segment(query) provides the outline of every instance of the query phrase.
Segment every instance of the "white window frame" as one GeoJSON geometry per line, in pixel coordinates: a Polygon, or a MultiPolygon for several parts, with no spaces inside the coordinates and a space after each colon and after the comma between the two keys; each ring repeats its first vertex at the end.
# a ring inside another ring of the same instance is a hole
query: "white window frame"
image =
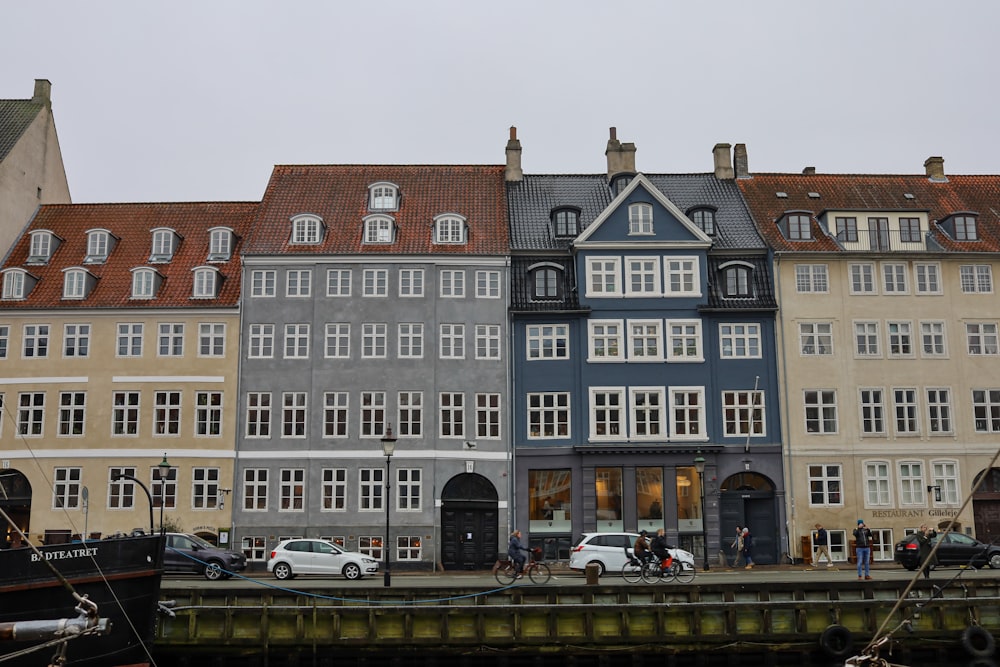
{"type": "Polygon", "coordinates": [[[465,437],[466,430],[465,425],[465,394],[461,392],[439,392],[439,437],[451,439],[465,437]]]}
{"type": "Polygon", "coordinates": [[[254,323],[249,325],[248,330],[248,344],[247,349],[248,355],[248,359],[255,359],[274,358],[275,328],[275,324],[263,323],[254,323]]]}
{"type": "Polygon", "coordinates": [[[631,386],[628,390],[628,422],[630,426],[630,439],[635,440],[662,440],[666,432],[666,425],[667,407],[664,386],[631,386]]]}
{"type": "Polygon", "coordinates": [[[63,358],[86,358],[90,357],[91,327],[90,323],[69,323],[64,325],[63,346],[63,358]]]}
{"type": "Polygon", "coordinates": [[[157,326],[157,357],[183,357],[185,344],[185,324],[174,322],[160,322],[157,326]]]}
{"type": "Polygon", "coordinates": [[[361,359],[382,359],[387,358],[388,346],[388,325],[385,323],[366,323],[361,324],[362,334],[361,359]]]}
{"type": "Polygon", "coordinates": [[[968,294],[993,294],[992,266],[988,264],[975,264],[973,265],[962,265],[959,267],[960,271],[960,283],[962,292],[968,294]]]}
{"type": "Polygon", "coordinates": [[[245,468],[243,475],[243,503],[242,512],[268,512],[269,496],[269,468],[245,468]]]}
{"type": "Polygon", "coordinates": [[[978,433],[1000,433],[1000,389],[994,388],[972,388],[972,399],[974,430],[978,433]]]}
{"type": "Polygon", "coordinates": [[[442,298],[465,298],[465,269],[441,269],[439,275],[439,296],[442,298]]]}
{"type": "Polygon", "coordinates": [[[306,298],[311,297],[311,287],[312,269],[290,269],[286,271],[286,298],[306,298]]]}
{"type": "Polygon", "coordinates": [[[1000,330],[996,321],[992,322],[966,322],[966,346],[967,354],[972,357],[987,356],[995,356],[1000,354],[1000,330]]]}
{"type": "Polygon", "coordinates": [[[834,435],[839,433],[839,423],[837,393],[836,389],[803,389],[803,412],[805,432],[811,435],[834,435]],[[829,423],[831,420],[827,412],[832,410],[832,428],[829,423]],[[817,425],[815,429],[808,428],[811,421],[817,425]],[[809,418],[811,411],[815,413],[813,418],[809,418]]]}
{"type": "Polygon", "coordinates": [[[625,289],[625,296],[637,298],[652,297],[658,297],[662,296],[661,264],[658,257],[653,256],[624,257],[625,277],[624,285],[625,289]]]}
{"type": "Polygon", "coordinates": [[[277,272],[274,270],[251,270],[251,298],[272,298],[276,296],[276,284],[277,272]]]}
{"type": "Polygon", "coordinates": [[[906,320],[887,320],[886,324],[887,342],[887,354],[888,358],[915,358],[915,347],[912,321],[906,320]]]}
{"type": "Polygon", "coordinates": [[[705,386],[672,386],[668,388],[669,412],[669,436],[672,441],[704,441],[708,440],[705,392],[705,386]]]}
{"type": "Polygon", "coordinates": [[[700,259],[696,256],[667,256],[663,258],[664,268],[663,272],[664,280],[664,296],[669,298],[684,297],[697,297],[701,295],[700,259]]]}
{"type": "Polygon", "coordinates": [[[352,269],[327,269],[327,288],[326,293],[327,297],[350,297],[352,289],[352,269]]]}
{"type": "Polygon", "coordinates": [[[192,490],[191,494],[192,504],[191,510],[216,510],[218,506],[220,493],[220,469],[216,467],[193,467],[192,472],[192,490]]]}
{"type": "Polygon", "coordinates": [[[810,321],[808,322],[799,322],[799,336],[800,344],[799,348],[800,356],[828,356],[833,355],[833,321],[810,321]]]}
{"type": "Polygon", "coordinates": [[[324,393],[323,438],[330,439],[347,438],[349,434],[349,421],[350,399],[349,392],[343,391],[329,391],[324,393]]]}
{"type": "Polygon", "coordinates": [[[141,426],[140,422],[141,414],[141,391],[113,391],[112,399],[111,437],[138,437],[141,426]]]}
{"type": "Polygon", "coordinates": [[[306,481],[304,468],[280,468],[278,472],[279,478],[279,503],[278,512],[305,512],[306,481]]]}
{"type": "Polygon", "coordinates": [[[434,243],[437,244],[461,245],[466,243],[466,222],[464,218],[455,214],[445,214],[434,218],[434,243]]]}
{"type": "Polygon", "coordinates": [[[625,387],[593,386],[589,388],[589,441],[624,441],[629,439],[629,410],[625,387]],[[611,414],[617,414],[617,419],[613,418],[611,414]],[[598,433],[603,428],[606,432],[598,433]],[[608,401],[604,403],[598,403],[602,400],[608,401]]]}
{"type": "Polygon", "coordinates": [[[465,359],[465,325],[458,323],[443,323],[439,325],[439,358],[456,360],[465,359]]]}
{"type": "Polygon", "coordinates": [[[852,323],[854,332],[853,337],[855,358],[882,358],[881,341],[880,322],[876,320],[857,320],[852,323]]]}
{"type": "Polygon", "coordinates": [[[397,357],[402,358],[422,359],[424,355],[424,324],[417,322],[398,323],[397,347],[398,346],[397,357]]]}
{"type": "Polygon", "coordinates": [[[57,437],[82,437],[86,435],[87,408],[87,391],[60,391],[59,396],[58,429],[57,437]]]}
{"type": "Polygon", "coordinates": [[[309,359],[310,335],[310,323],[286,323],[284,328],[283,347],[283,358],[288,359],[309,359]]]}
{"type": "Polygon", "coordinates": [[[364,269],[363,274],[363,297],[383,298],[388,296],[388,269],[364,269]]]}
{"type": "Polygon", "coordinates": [[[208,261],[226,261],[231,258],[232,240],[233,235],[232,230],[226,228],[218,228],[210,230],[209,252],[208,261]]]}
{"type": "Polygon", "coordinates": [[[794,268],[795,270],[795,276],[796,292],[801,293],[829,293],[829,281],[828,266],[825,264],[796,264],[794,268]]]}
{"type": "Polygon", "coordinates": [[[622,273],[622,257],[614,257],[604,256],[602,257],[588,257],[586,265],[586,296],[590,298],[610,298],[623,296],[622,273]]]}
{"type": "Polygon", "coordinates": [[[650,203],[642,202],[629,204],[628,210],[629,224],[629,236],[642,235],[654,235],[653,211],[653,207],[650,203]]]}
{"type": "Polygon", "coordinates": [[[886,460],[872,460],[862,462],[865,488],[865,495],[864,504],[865,508],[887,508],[892,507],[892,484],[891,463],[886,460]]]}
{"type": "Polygon", "coordinates": [[[862,437],[885,437],[888,433],[885,390],[881,387],[858,387],[859,424],[862,437]]]}
{"type": "Polygon", "coordinates": [[[26,359],[33,358],[48,358],[51,339],[51,328],[49,324],[37,324],[33,323],[23,325],[23,335],[22,358],[26,359]]]}
{"type": "Polygon", "coordinates": [[[270,439],[273,409],[271,392],[252,392],[247,392],[246,406],[245,437],[249,439],[270,439]]]}
{"type": "Polygon", "coordinates": [[[103,263],[107,258],[109,254],[110,242],[110,235],[108,231],[104,230],[92,230],[87,233],[87,252],[85,258],[84,263],[103,263]]]}
{"type": "Polygon", "coordinates": [[[347,507],[346,497],[347,493],[347,468],[322,468],[321,473],[321,503],[320,510],[324,512],[347,512],[347,507]]]}
{"type": "Polygon", "coordinates": [[[626,324],[628,339],[628,361],[633,362],[662,362],[664,359],[663,320],[633,320],[629,319],[626,324]]]}
{"type": "Polygon", "coordinates": [[[704,361],[703,345],[702,322],[699,318],[690,320],[667,320],[665,328],[666,343],[664,347],[667,361],[671,363],[695,363],[704,361]],[[694,349],[690,349],[690,343],[694,341],[694,349]],[[677,326],[683,330],[676,331],[677,326]]]}
{"type": "Polygon", "coordinates": [[[400,297],[405,298],[418,298],[424,296],[424,269],[418,268],[401,268],[399,271],[399,279],[398,292],[400,297]]]}
{"type": "Polygon", "coordinates": [[[886,296],[906,295],[910,293],[909,282],[908,267],[906,263],[894,262],[882,262],[881,266],[882,272],[882,294],[886,296]]]}
{"type": "Polygon", "coordinates": [[[624,320],[588,320],[588,362],[621,362],[625,360],[625,351],[624,320]],[[610,355],[609,352],[616,352],[610,355]]]}
{"type": "Polygon", "coordinates": [[[372,215],[364,218],[364,244],[390,244],[394,243],[395,237],[395,222],[392,217],[384,215],[372,215]]]}
{"type": "Polygon", "coordinates": [[[6,270],[3,274],[4,278],[3,283],[3,291],[2,298],[6,300],[21,300],[25,298],[25,293],[26,273],[22,270],[6,270]]]}
{"type": "Polygon", "coordinates": [[[492,324],[475,324],[475,358],[478,360],[484,360],[497,361],[501,359],[501,329],[500,325],[492,324]]]}
{"type": "Polygon", "coordinates": [[[142,356],[143,352],[144,323],[133,323],[123,322],[116,325],[117,332],[116,341],[116,357],[121,358],[138,358],[142,356]],[[125,354],[122,353],[124,343],[125,354]]]}
{"type": "Polygon", "coordinates": [[[878,283],[875,278],[875,263],[850,263],[848,269],[849,294],[854,295],[873,295],[878,294],[878,283]]]}
{"type": "Polygon", "coordinates": [[[183,392],[174,390],[158,390],[154,392],[154,402],[153,437],[179,437],[182,419],[183,399],[183,392]]]}
{"type": "Polygon", "coordinates": [[[368,206],[370,210],[389,211],[398,210],[399,192],[399,188],[394,184],[386,182],[373,183],[369,187],[369,199],[368,206]]]}
{"type": "Polygon", "coordinates": [[[843,466],[838,463],[812,463],[807,466],[807,477],[809,484],[809,507],[844,507],[844,489],[843,466]],[[817,493],[820,497],[817,503],[817,493]]]}
{"type": "Polygon", "coordinates": [[[308,392],[292,391],[282,392],[281,417],[282,428],[281,433],[281,439],[303,439],[307,438],[308,418],[308,392]]]}
{"type": "Polygon", "coordinates": [[[544,440],[567,439],[572,437],[571,428],[571,396],[569,392],[530,392],[526,396],[527,425],[528,429],[527,438],[531,440],[544,440]],[[546,434],[550,429],[552,434],[546,434]]]}
{"type": "Polygon", "coordinates": [[[924,394],[926,404],[927,426],[927,434],[931,436],[940,435],[952,435],[954,431],[954,416],[951,403],[952,391],[947,387],[925,387],[924,394]]]}
{"type": "Polygon", "coordinates": [[[417,391],[399,391],[397,395],[397,433],[399,437],[422,437],[424,416],[423,392],[417,391]]]}
{"type": "Polygon", "coordinates": [[[478,270],[475,275],[476,277],[476,298],[491,299],[498,299],[502,296],[500,283],[501,277],[501,272],[493,270],[478,270]]]}
{"type": "Polygon", "coordinates": [[[920,460],[899,460],[896,466],[899,503],[900,508],[927,507],[927,501],[925,487],[924,462],[920,460]]]}
{"type": "Polygon", "coordinates": [[[570,358],[569,324],[530,324],[525,327],[525,352],[527,361],[565,360],[570,358]]]}
{"type": "Polygon", "coordinates": [[[722,426],[725,437],[756,438],[766,437],[767,433],[765,397],[765,392],[761,390],[725,390],[721,394],[722,417],[723,421],[722,426]]]}
{"type": "Polygon", "coordinates": [[[215,267],[200,267],[192,270],[193,274],[192,293],[192,298],[199,299],[207,299],[217,297],[218,271],[215,267]]]}
{"type": "Polygon", "coordinates": [[[322,238],[322,222],[318,217],[311,215],[302,215],[292,218],[292,235],[289,243],[292,245],[315,245],[320,243],[322,238]]]}
{"type": "Polygon", "coordinates": [[[156,272],[151,269],[134,269],[132,277],[132,286],[131,299],[151,299],[155,297],[156,272]]]}
{"type": "Polygon", "coordinates": [[[220,391],[195,391],[195,421],[194,434],[196,438],[222,437],[222,424],[224,411],[223,398],[224,394],[220,391]]]}
{"type": "Polygon", "coordinates": [[[67,269],[64,274],[63,299],[69,299],[76,300],[83,299],[86,295],[86,290],[87,272],[81,269],[67,269]]]}
{"type": "Polygon", "coordinates": [[[923,320],[919,322],[920,334],[920,343],[921,357],[926,358],[948,358],[947,327],[945,321],[933,320],[923,320]]]}
{"type": "MultiPolygon", "coordinates": [[[[419,512],[423,510],[422,495],[423,490],[422,477],[422,468],[397,467],[396,472],[396,499],[396,510],[400,512],[419,512]]],[[[399,560],[398,553],[396,559],[399,560]]]]}
{"type": "Polygon", "coordinates": [[[920,295],[939,295],[943,294],[941,267],[939,263],[915,262],[913,266],[914,274],[914,284],[915,294],[920,295]]]}
{"type": "Polygon", "coordinates": [[[956,459],[931,459],[929,467],[932,485],[940,488],[941,500],[937,501],[933,494],[928,497],[933,507],[959,507],[961,503],[960,488],[959,463],[956,459]]]}
{"type": "Polygon", "coordinates": [[[919,402],[919,393],[916,387],[892,387],[894,433],[898,437],[904,437],[919,436],[921,421],[919,402]]]}
{"type": "Polygon", "coordinates": [[[719,353],[721,359],[762,359],[762,342],[761,325],[757,323],[736,323],[724,322],[719,324],[719,353]]]}
{"type": "Polygon", "coordinates": [[[325,324],[325,358],[329,358],[350,359],[350,338],[351,324],[347,322],[330,322],[325,324]]]}
{"type": "Polygon", "coordinates": [[[365,438],[381,438],[384,433],[387,412],[386,391],[362,391],[360,403],[360,424],[361,428],[360,437],[365,438]]]}
{"type": "Polygon", "coordinates": [[[359,479],[358,486],[358,495],[359,511],[366,512],[372,511],[385,512],[385,493],[386,489],[384,468],[358,468],[359,479]]]}
{"type": "Polygon", "coordinates": [[[475,393],[476,426],[476,437],[482,439],[496,440],[501,438],[501,393],[475,393]]]}
{"type": "Polygon", "coordinates": [[[205,358],[221,358],[225,357],[226,327],[226,323],[219,323],[203,322],[199,324],[199,337],[198,356],[205,358]]]}

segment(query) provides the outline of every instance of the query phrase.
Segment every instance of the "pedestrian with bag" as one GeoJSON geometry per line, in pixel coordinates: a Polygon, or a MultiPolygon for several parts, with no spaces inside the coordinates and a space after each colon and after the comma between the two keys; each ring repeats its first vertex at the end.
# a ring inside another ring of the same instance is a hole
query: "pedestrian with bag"
{"type": "Polygon", "coordinates": [[[816,523],[813,535],[813,543],[815,554],[813,560],[814,566],[818,567],[820,557],[826,555],[826,567],[832,567],[833,565],[829,550],[828,539],[828,534],[825,528],[820,523],[816,523]]]}
{"type": "Polygon", "coordinates": [[[743,528],[737,524],[736,529],[736,536],[731,544],[731,548],[734,549],[735,554],[732,567],[738,567],[743,559],[743,528]]]}

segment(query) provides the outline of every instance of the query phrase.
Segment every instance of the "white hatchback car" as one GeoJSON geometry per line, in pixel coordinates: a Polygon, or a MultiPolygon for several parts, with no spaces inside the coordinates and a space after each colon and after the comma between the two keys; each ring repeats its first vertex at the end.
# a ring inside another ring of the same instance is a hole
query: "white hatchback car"
{"type": "MultiPolygon", "coordinates": [[[[571,570],[583,571],[588,564],[597,564],[600,568],[599,574],[611,573],[618,574],[630,556],[638,533],[625,532],[615,533],[585,533],[571,550],[569,566],[571,570]]],[[[694,569],[694,555],[687,551],[679,548],[672,548],[671,552],[674,558],[686,563],[694,569]]]]}
{"type": "Polygon", "coordinates": [[[267,565],[267,570],[280,580],[292,578],[298,575],[341,575],[352,580],[377,573],[379,568],[378,561],[362,553],[345,551],[340,547],[325,540],[300,538],[281,541],[271,552],[267,565]]]}

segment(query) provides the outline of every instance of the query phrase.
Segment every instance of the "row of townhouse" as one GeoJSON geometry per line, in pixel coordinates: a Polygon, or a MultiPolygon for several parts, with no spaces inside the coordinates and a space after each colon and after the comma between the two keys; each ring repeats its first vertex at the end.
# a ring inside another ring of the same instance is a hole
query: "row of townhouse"
{"type": "Polygon", "coordinates": [[[1000,250],[999,177],[945,177],[940,159],[930,159],[922,176],[845,176],[749,173],[745,146],[716,145],[708,173],[660,174],[637,171],[634,146],[610,134],[606,174],[530,175],[521,168],[521,146],[512,127],[504,165],[277,165],[260,202],[48,205],[39,208],[3,263],[0,316],[0,504],[27,533],[54,541],[75,533],[107,534],[143,526],[150,505],[176,528],[240,547],[258,563],[279,538],[323,536],[382,559],[388,554],[396,567],[462,569],[490,566],[513,526],[553,557],[565,558],[579,533],[665,528],[669,538],[708,559],[728,548],[735,525],[750,525],[762,564],[802,555],[802,539],[818,521],[830,528],[836,558],[849,557],[849,530],[861,516],[877,531],[877,558],[891,559],[891,543],[919,525],[957,519],[961,530],[987,539],[1000,529],[991,463],[1000,426],[998,319],[992,274],[1000,250]]]}

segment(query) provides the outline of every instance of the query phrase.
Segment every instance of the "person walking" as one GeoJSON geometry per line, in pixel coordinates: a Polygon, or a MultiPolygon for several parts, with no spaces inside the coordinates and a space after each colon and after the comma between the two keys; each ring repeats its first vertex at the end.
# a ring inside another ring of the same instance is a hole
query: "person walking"
{"type": "Polygon", "coordinates": [[[748,527],[744,527],[742,532],[743,546],[743,552],[744,560],[746,564],[744,569],[752,569],[754,565],[752,557],[752,553],[753,539],[748,527]]]}
{"type": "Polygon", "coordinates": [[[737,524],[736,529],[736,534],[735,538],[731,544],[731,546],[734,550],[735,554],[732,566],[735,568],[739,566],[743,558],[743,528],[737,524]]]}
{"type": "Polygon", "coordinates": [[[858,519],[857,524],[857,528],[852,532],[856,542],[857,571],[859,580],[871,580],[870,571],[872,536],[871,530],[867,527],[862,519],[858,519]]]}
{"type": "Polygon", "coordinates": [[[936,531],[923,524],[920,528],[916,535],[919,547],[918,556],[921,570],[925,578],[929,580],[931,569],[937,565],[937,559],[936,554],[931,560],[931,553],[933,549],[933,540],[937,535],[936,531]]]}
{"type": "Polygon", "coordinates": [[[813,544],[815,552],[813,560],[814,566],[818,567],[820,557],[825,555],[827,562],[825,567],[832,567],[833,565],[829,550],[828,541],[828,534],[825,528],[820,523],[816,523],[813,535],[813,544]]]}

